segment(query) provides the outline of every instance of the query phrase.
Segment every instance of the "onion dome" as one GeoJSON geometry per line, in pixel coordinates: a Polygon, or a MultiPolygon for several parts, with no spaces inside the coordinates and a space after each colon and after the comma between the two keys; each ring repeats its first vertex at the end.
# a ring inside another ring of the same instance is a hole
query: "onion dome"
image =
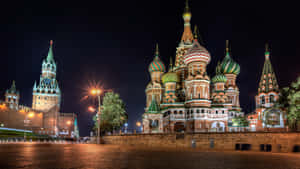
{"type": "Polygon", "coordinates": [[[238,64],[230,57],[228,45],[228,39],[226,42],[226,55],[221,64],[221,72],[224,74],[233,74],[238,75],[240,72],[240,68],[239,64],[238,64]]]}
{"type": "Polygon", "coordinates": [[[173,72],[173,64],[172,57],[170,57],[170,60],[169,71],[162,76],[162,80],[163,84],[170,82],[179,82],[179,78],[176,72],[173,72]]]}
{"type": "Polygon", "coordinates": [[[208,51],[204,47],[200,45],[197,39],[195,39],[192,46],[187,52],[183,59],[185,64],[188,64],[192,62],[205,62],[207,65],[210,61],[211,57],[208,51]]]}
{"type": "Polygon", "coordinates": [[[159,53],[158,44],[156,44],[156,49],[155,56],[154,60],[150,63],[149,68],[150,69],[148,69],[150,73],[155,72],[165,72],[165,68],[166,69],[164,64],[159,57],[159,53]]]}
{"type": "Polygon", "coordinates": [[[162,77],[162,81],[164,84],[170,82],[179,82],[179,78],[177,74],[178,73],[172,72],[167,72],[169,73],[165,73],[162,77]]]}
{"type": "Polygon", "coordinates": [[[218,62],[218,64],[216,68],[216,75],[212,78],[212,82],[215,83],[226,83],[227,79],[227,77],[223,74],[221,72],[221,66],[218,62]]]}

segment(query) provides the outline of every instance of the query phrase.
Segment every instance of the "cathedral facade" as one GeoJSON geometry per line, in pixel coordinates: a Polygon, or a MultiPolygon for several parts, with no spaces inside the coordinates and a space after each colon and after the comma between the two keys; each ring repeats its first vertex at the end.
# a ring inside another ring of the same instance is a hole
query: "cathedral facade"
{"type": "Polygon", "coordinates": [[[175,63],[170,58],[170,65],[167,71],[164,64],[160,58],[158,44],[156,47],[154,59],[150,64],[148,69],[151,77],[151,80],[146,87],[146,107],[143,116],[143,133],[177,132],[184,131],[189,132],[228,131],[232,129],[232,118],[245,115],[241,110],[239,102],[239,89],[236,83],[236,79],[241,70],[239,64],[234,61],[230,53],[228,41],[226,43],[226,50],[224,59],[216,66],[215,74],[212,78],[207,74],[206,69],[212,58],[208,50],[199,42],[196,27],[193,34],[190,22],[192,15],[187,3],[183,14],[184,26],[184,31],[182,35],[181,40],[176,50],[175,63]]]}

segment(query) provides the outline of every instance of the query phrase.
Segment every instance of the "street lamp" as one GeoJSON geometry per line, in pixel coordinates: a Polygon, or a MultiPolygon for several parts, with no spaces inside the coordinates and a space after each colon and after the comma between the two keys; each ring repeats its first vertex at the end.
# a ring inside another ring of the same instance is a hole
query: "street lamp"
{"type": "Polygon", "coordinates": [[[36,115],[32,112],[28,113],[25,117],[24,124],[24,142],[26,138],[25,124],[27,123],[28,125],[29,121],[28,123],[28,118],[32,118],[36,115]]]}
{"type": "Polygon", "coordinates": [[[141,126],[141,122],[137,121],[139,122],[136,122],[136,126],[137,126],[139,130],[141,126]]]}
{"type": "MultiPolygon", "coordinates": [[[[100,96],[102,92],[100,89],[94,88],[95,89],[91,89],[90,94],[93,96],[97,96],[98,100],[98,106],[97,117],[98,115],[97,119],[98,123],[97,138],[97,144],[100,144],[100,123],[101,107],[101,98],[100,96]]],[[[94,108],[90,107],[89,106],[89,110],[95,110],[94,108]]]]}

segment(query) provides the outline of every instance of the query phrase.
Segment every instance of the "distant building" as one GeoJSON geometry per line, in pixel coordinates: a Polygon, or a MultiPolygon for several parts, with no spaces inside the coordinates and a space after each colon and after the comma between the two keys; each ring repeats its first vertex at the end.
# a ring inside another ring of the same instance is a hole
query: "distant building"
{"type": "Polygon", "coordinates": [[[42,69],[39,83],[35,82],[33,88],[33,93],[32,108],[21,105],[19,105],[19,101],[20,97],[19,91],[17,91],[15,82],[14,80],[11,88],[6,91],[5,96],[5,102],[2,102],[2,106],[0,108],[0,123],[7,127],[22,129],[31,129],[38,133],[43,134],[49,135],[57,137],[79,137],[77,122],[77,115],[74,113],[61,113],[60,110],[61,97],[61,93],[58,82],[56,79],[56,63],[54,59],[53,51],[52,46],[54,42],[50,41],[50,46],[47,57],[43,60],[42,65],[42,69]]]}
{"type": "Polygon", "coordinates": [[[182,35],[181,40],[176,50],[176,55],[175,64],[170,58],[170,65],[167,72],[164,64],[160,58],[158,46],[156,46],[155,56],[149,67],[149,71],[151,80],[146,87],[146,107],[143,116],[143,133],[156,133],[180,131],[194,132],[227,131],[236,129],[232,125],[232,119],[237,116],[245,116],[241,110],[239,100],[239,89],[236,83],[236,79],[240,71],[240,65],[233,60],[229,50],[229,45],[227,40],[225,56],[223,60],[217,65],[215,75],[211,80],[206,71],[206,67],[210,62],[212,58],[207,50],[199,41],[196,26],[193,34],[190,22],[192,14],[187,3],[183,14],[184,26],[184,31],[182,35]]]}
{"type": "Polygon", "coordinates": [[[265,60],[263,69],[258,89],[258,93],[255,97],[256,108],[254,113],[248,115],[249,124],[250,130],[254,131],[267,130],[265,129],[272,130],[281,130],[285,128],[286,124],[286,117],[285,113],[273,107],[276,101],[277,102],[279,98],[279,88],[274,70],[273,69],[270,59],[270,54],[269,50],[268,45],[266,45],[265,60]]]}

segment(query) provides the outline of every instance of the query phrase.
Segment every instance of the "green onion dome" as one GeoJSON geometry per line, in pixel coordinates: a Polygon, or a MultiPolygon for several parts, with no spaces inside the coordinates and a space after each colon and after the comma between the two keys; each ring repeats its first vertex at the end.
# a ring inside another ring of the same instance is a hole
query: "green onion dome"
{"type": "Polygon", "coordinates": [[[219,74],[215,75],[212,79],[212,82],[215,83],[226,83],[227,79],[225,75],[223,74],[219,74]]]}
{"type": "Polygon", "coordinates": [[[155,72],[165,72],[166,69],[164,64],[159,57],[158,45],[156,45],[156,49],[155,56],[154,60],[151,62],[148,69],[150,73],[155,72]]]}
{"type": "Polygon", "coordinates": [[[221,72],[224,74],[233,74],[238,75],[240,72],[240,68],[239,64],[238,64],[230,57],[229,52],[226,52],[226,55],[224,59],[221,64],[221,72]]]}
{"type": "Polygon", "coordinates": [[[178,73],[172,72],[167,72],[169,73],[165,73],[162,77],[162,80],[163,84],[170,82],[179,82],[179,78],[177,74],[178,73]]]}

